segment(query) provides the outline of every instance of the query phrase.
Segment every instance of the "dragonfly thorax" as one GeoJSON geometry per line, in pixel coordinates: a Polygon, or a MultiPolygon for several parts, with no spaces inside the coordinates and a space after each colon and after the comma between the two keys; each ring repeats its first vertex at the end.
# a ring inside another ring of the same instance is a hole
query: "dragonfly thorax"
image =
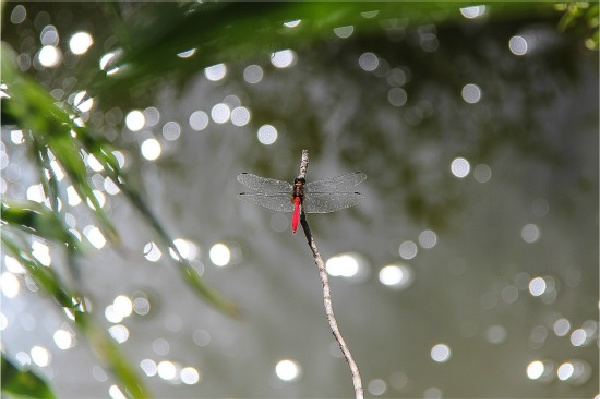
{"type": "Polygon", "coordinates": [[[290,199],[294,203],[296,198],[300,198],[300,202],[303,202],[304,192],[303,188],[305,183],[305,179],[301,177],[297,177],[294,181],[294,186],[293,184],[292,191],[290,199]]]}

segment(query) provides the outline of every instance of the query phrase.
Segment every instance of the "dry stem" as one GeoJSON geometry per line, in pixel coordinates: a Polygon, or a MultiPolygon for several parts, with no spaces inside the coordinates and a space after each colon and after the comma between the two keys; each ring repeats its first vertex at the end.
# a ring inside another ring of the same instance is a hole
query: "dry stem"
{"type": "MultiPolygon", "coordinates": [[[[345,341],[338,328],[333,309],[330,288],[328,280],[328,276],[324,262],[311,234],[310,228],[303,212],[301,213],[301,223],[310,248],[313,254],[314,261],[318,268],[323,288],[324,305],[328,321],[333,334],[339,345],[341,350],[345,357],[351,372],[353,385],[355,390],[356,398],[363,399],[363,392],[361,379],[358,367],[352,356],[348,346],[345,341]]],[[[303,149],[299,177],[305,177],[309,162],[308,151],[303,149]]]]}

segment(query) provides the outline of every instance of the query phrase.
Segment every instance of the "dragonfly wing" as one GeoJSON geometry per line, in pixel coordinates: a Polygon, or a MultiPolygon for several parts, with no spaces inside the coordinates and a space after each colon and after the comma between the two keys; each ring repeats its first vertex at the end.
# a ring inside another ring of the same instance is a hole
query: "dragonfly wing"
{"type": "Polygon", "coordinates": [[[283,212],[293,212],[295,204],[290,201],[289,193],[260,193],[244,192],[239,194],[238,198],[242,200],[247,201],[274,211],[283,212]]]}
{"type": "Polygon", "coordinates": [[[321,192],[344,191],[356,186],[368,177],[364,173],[357,172],[331,178],[322,179],[307,183],[304,187],[305,192],[321,192]]]}
{"type": "Polygon", "coordinates": [[[306,193],[302,205],[304,212],[309,213],[328,213],[354,206],[361,202],[365,197],[359,192],[314,192],[312,193],[306,193]]]}
{"type": "Polygon", "coordinates": [[[262,177],[247,173],[240,173],[237,178],[240,183],[249,188],[256,191],[269,192],[285,192],[289,195],[292,191],[292,186],[290,183],[280,180],[269,178],[262,177]]]}

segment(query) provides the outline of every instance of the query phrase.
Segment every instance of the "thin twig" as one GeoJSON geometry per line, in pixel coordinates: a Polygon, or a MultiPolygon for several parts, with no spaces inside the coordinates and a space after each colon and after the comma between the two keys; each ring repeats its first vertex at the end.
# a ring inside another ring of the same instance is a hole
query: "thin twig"
{"type": "MultiPolygon", "coordinates": [[[[363,399],[363,392],[361,379],[358,367],[351,354],[349,348],[339,330],[333,309],[330,288],[328,280],[328,276],[324,262],[311,234],[310,228],[305,216],[304,212],[302,212],[300,221],[309,246],[313,254],[313,259],[319,270],[319,273],[323,288],[323,292],[324,304],[328,322],[335,338],[339,345],[341,350],[345,357],[350,369],[352,377],[352,381],[355,391],[356,399],[363,399]]],[[[299,177],[305,178],[309,162],[308,151],[303,149],[299,177]]]]}

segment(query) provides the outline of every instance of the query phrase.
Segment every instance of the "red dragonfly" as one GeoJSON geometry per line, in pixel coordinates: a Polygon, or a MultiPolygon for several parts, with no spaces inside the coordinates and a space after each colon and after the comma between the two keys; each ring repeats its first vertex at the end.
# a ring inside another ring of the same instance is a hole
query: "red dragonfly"
{"type": "Polygon", "coordinates": [[[296,234],[301,212],[310,213],[328,213],[354,206],[363,200],[364,196],[360,192],[348,191],[362,182],[368,177],[362,173],[352,173],[336,177],[323,179],[305,184],[304,178],[297,177],[293,184],[280,180],[258,176],[247,173],[241,173],[237,178],[240,183],[255,191],[239,193],[239,198],[278,212],[292,212],[292,233],[296,234]]]}

